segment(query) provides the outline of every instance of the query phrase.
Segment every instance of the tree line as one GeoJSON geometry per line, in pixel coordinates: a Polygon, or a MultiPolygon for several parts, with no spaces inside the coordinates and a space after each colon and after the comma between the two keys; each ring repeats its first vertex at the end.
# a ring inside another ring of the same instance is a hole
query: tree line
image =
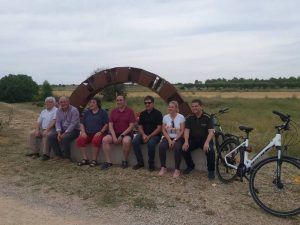
{"type": "Polygon", "coordinates": [[[226,79],[222,78],[214,79],[209,79],[203,82],[197,80],[193,83],[178,83],[177,85],[181,90],[195,88],[199,90],[202,89],[213,89],[217,90],[224,89],[284,89],[282,88],[291,89],[300,88],[300,77],[279,78],[261,79],[252,79],[238,78],[234,77],[233,79],[226,79]]]}

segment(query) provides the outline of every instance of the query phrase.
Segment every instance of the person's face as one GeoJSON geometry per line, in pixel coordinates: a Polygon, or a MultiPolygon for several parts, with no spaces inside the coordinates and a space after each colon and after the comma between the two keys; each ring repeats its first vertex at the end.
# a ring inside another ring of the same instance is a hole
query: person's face
{"type": "Polygon", "coordinates": [[[61,98],[59,101],[60,107],[64,110],[68,109],[70,103],[68,102],[70,101],[65,98],[61,98]]]}
{"type": "Polygon", "coordinates": [[[55,104],[52,100],[47,100],[45,103],[47,109],[49,110],[53,108],[55,104]]]}
{"type": "Polygon", "coordinates": [[[145,109],[149,111],[151,111],[154,107],[154,102],[153,102],[149,99],[145,100],[144,101],[145,109]]]}
{"type": "Polygon", "coordinates": [[[98,108],[97,101],[95,100],[90,100],[89,104],[89,108],[92,110],[97,110],[98,108]]]}
{"type": "Polygon", "coordinates": [[[171,103],[169,103],[168,108],[168,112],[171,114],[177,113],[177,109],[175,104],[171,103]]]}
{"type": "Polygon", "coordinates": [[[117,96],[116,100],[116,104],[118,108],[123,108],[125,105],[125,100],[123,96],[117,96]]]}
{"type": "Polygon", "coordinates": [[[191,107],[192,113],[197,114],[201,113],[203,109],[201,105],[198,103],[192,103],[191,107]]]}

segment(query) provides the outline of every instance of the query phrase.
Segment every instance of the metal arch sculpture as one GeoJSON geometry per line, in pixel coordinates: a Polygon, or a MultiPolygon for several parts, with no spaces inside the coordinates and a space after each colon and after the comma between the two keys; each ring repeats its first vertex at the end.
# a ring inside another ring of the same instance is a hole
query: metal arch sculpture
{"type": "Polygon", "coordinates": [[[138,68],[128,67],[116,67],[110,69],[104,70],[96,73],[88,78],[84,81],[75,89],[71,95],[70,100],[71,104],[79,109],[80,113],[82,111],[90,99],[95,95],[101,91],[108,86],[115,84],[129,82],[136,83],[143,86],[148,88],[159,95],[164,101],[168,103],[169,101],[176,100],[179,104],[179,112],[186,116],[192,112],[187,102],[185,102],[174,86],[170,83],[159,76],[155,74],[149,72],[138,68]]]}

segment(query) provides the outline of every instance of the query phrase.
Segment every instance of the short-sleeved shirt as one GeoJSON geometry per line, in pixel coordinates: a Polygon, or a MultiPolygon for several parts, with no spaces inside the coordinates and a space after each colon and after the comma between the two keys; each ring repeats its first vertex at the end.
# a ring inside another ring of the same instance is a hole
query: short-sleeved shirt
{"type": "Polygon", "coordinates": [[[190,130],[189,134],[189,138],[193,140],[197,140],[203,142],[205,142],[207,138],[208,134],[208,129],[214,129],[213,124],[213,122],[209,115],[207,113],[203,112],[201,116],[198,119],[195,114],[192,114],[187,117],[185,127],[186,128],[190,130]]]}
{"type": "Polygon", "coordinates": [[[149,112],[146,110],[142,111],[139,118],[139,122],[138,124],[142,126],[145,134],[148,135],[149,135],[158,127],[156,126],[162,125],[162,113],[156,109],[154,108],[149,112]]]}
{"type": "Polygon", "coordinates": [[[42,110],[37,121],[41,125],[41,129],[45,130],[46,129],[47,129],[50,123],[54,120],[56,119],[56,115],[57,109],[58,108],[54,107],[53,108],[49,110],[47,109],[42,110]]]}
{"type": "Polygon", "coordinates": [[[106,111],[102,109],[100,109],[95,113],[90,109],[88,109],[84,114],[83,116],[82,123],[84,125],[87,135],[93,135],[98,132],[102,129],[104,125],[108,123],[108,115],[106,111]]]}
{"type": "Polygon", "coordinates": [[[170,115],[170,114],[165,115],[163,118],[163,125],[164,123],[166,125],[166,129],[168,134],[170,138],[176,138],[178,133],[180,132],[180,124],[184,122],[185,121],[185,117],[181,114],[177,113],[176,117],[173,120],[170,115]]]}
{"type": "Polygon", "coordinates": [[[135,115],[132,109],[128,107],[127,107],[122,111],[121,112],[119,108],[115,108],[115,109],[111,111],[109,119],[110,124],[111,123],[113,123],[113,128],[116,134],[118,135],[122,133],[128,128],[130,123],[134,123],[136,122],[135,115]]]}

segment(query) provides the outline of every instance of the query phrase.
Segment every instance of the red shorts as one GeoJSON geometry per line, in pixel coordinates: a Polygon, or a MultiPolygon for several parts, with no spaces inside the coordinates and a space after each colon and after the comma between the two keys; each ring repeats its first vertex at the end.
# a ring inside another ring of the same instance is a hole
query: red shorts
{"type": "Polygon", "coordinates": [[[102,140],[104,136],[102,133],[101,135],[97,136],[93,135],[90,135],[85,138],[81,136],[78,137],[76,141],[76,142],[78,146],[84,148],[82,147],[86,147],[87,144],[92,143],[93,146],[96,147],[100,147],[100,146],[102,142],[102,140]]]}

